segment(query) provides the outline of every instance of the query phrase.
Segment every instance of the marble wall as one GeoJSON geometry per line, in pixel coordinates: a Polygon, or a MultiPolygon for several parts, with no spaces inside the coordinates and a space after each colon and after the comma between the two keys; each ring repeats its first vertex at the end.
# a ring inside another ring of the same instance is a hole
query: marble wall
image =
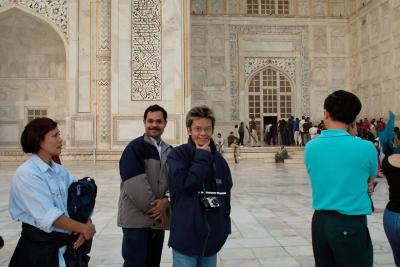
{"type": "Polygon", "coordinates": [[[387,118],[389,109],[400,115],[400,92],[398,89],[400,86],[400,1],[392,0],[378,0],[376,1],[368,1],[363,5],[358,1],[358,12],[349,18],[351,56],[350,60],[351,72],[351,88],[361,98],[363,105],[361,117],[377,118],[382,117],[387,118]]]}
{"type": "MultiPolygon", "coordinates": [[[[372,0],[290,0],[290,16],[321,17],[342,17],[347,16],[359,9],[362,5],[363,2],[365,5],[372,0]]],[[[191,0],[191,13],[194,15],[203,15],[218,16],[222,15],[239,16],[247,15],[247,0],[191,0]]],[[[288,15],[281,15],[284,16],[288,15]]]]}
{"type": "Polygon", "coordinates": [[[148,91],[148,96],[138,94],[135,77],[144,77],[132,74],[133,68],[140,67],[137,63],[145,58],[135,57],[135,51],[138,51],[138,34],[131,35],[131,27],[134,32],[136,26],[131,23],[140,15],[132,12],[132,1],[127,0],[112,1],[112,40],[116,42],[112,46],[112,73],[111,80],[113,81],[111,90],[112,132],[112,147],[121,148],[129,140],[143,133],[143,113],[148,106],[156,103],[164,107],[168,113],[168,122],[164,137],[168,142],[179,143],[185,130],[181,127],[184,113],[185,113],[183,80],[184,74],[183,67],[184,63],[183,54],[184,47],[183,30],[183,9],[186,5],[184,0],[164,1],[152,1],[153,8],[160,10],[158,17],[153,19],[160,21],[162,41],[157,39],[156,24],[152,23],[152,38],[148,40],[143,37],[143,42],[155,48],[152,64],[143,64],[143,70],[153,70],[162,74],[159,78],[161,86],[148,91]],[[162,42],[160,46],[154,42],[162,42]],[[154,7],[158,3],[160,7],[154,7]],[[155,57],[160,60],[153,60],[155,57]]]}
{"type": "Polygon", "coordinates": [[[18,146],[20,133],[27,119],[27,109],[46,108],[50,117],[64,123],[68,112],[68,106],[65,100],[68,95],[66,88],[66,49],[63,41],[59,34],[43,20],[19,9],[14,8],[0,13],[0,126],[2,134],[0,136],[0,146],[18,146]]]}
{"type": "Polygon", "coordinates": [[[206,104],[213,108],[217,115],[217,131],[226,135],[233,129],[233,125],[241,121],[248,123],[248,86],[249,80],[255,72],[265,67],[270,66],[283,72],[290,79],[292,86],[292,108],[294,116],[308,115],[315,121],[322,119],[323,113],[322,107],[324,98],[332,91],[338,89],[349,89],[349,52],[347,41],[349,37],[347,20],[343,18],[315,18],[311,20],[300,18],[287,18],[243,17],[228,16],[220,17],[196,15],[191,16],[191,81],[192,105],[206,104]],[[291,62],[295,63],[290,67],[285,67],[285,62],[291,62]]]}

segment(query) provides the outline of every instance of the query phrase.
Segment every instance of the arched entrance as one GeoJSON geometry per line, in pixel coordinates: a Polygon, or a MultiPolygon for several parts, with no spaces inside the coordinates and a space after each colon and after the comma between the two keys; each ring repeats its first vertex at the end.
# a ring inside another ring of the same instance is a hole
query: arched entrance
{"type": "Polygon", "coordinates": [[[67,67],[66,58],[65,41],[60,33],[55,27],[39,16],[25,10],[25,8],[13,7],[0,12],[0,63],[0,91],[5,93],[6,98],[0,99],[0,105],[8,111],[7,118],[17,121],[22,125],[36,116],[48,116],[59,121],[65,121],[68,107],[66,84],[66,73],[67,67]]]}
{"type": "Polygon", "coordinates": [[[258,133],[262,140],[264,125],[270,122],[275,122],[281,119],[288,119],[292,114],[292,86],[288,77],[283,73],[271,67],[268,67],[255,73],[248,84],[248,104],[249,122],[254,116],[258,133]]]}

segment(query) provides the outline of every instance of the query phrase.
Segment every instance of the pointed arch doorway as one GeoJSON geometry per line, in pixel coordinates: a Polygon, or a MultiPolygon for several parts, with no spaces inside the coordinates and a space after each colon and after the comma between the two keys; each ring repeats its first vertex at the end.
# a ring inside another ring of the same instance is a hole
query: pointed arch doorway
{"type": "Polygon", "coordinates": [[[281,119],[288,119],[292,115],[293,97],[293,91],[291,81],[283,72],[271,67],[268,67],[258,71],[252,76],[248,85],[248,106],[249,122],[253,116],[255,119],[257,130],[260,140],[263,140],[263,135],[265,127],[268,123],[278,122],[281,119]]]}

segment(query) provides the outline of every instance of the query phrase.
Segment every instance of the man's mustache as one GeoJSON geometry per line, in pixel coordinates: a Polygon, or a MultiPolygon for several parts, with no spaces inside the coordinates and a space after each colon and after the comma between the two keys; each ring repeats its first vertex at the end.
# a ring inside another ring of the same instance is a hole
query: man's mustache
{"type": "Polygon", "coordinates": [[[157,127],[152,127],[154,128],[149,128],[149,130],[161,130],[161,129],[157,127]]]}

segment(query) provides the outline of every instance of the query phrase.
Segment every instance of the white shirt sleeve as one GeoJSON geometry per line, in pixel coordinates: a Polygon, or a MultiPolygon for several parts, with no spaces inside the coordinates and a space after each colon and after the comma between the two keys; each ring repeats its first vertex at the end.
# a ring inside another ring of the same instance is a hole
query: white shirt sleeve
{"type": "Polygon", "coordinates": [[[47,178],[40,177],[34,173],[30,173],[26,170],[19,170],[15,175],[13,179],[10,194],[10,213],[13,219],[16,220],[28,223],[32,223],[37,227],[46,232],[51,232],[53,228],[53,224],[55,220],[65,213],[53,204],[52,194],[48,185],[44,179],[47,178]],[[28,220],[33,218],[33,222],[28,220]]]}

